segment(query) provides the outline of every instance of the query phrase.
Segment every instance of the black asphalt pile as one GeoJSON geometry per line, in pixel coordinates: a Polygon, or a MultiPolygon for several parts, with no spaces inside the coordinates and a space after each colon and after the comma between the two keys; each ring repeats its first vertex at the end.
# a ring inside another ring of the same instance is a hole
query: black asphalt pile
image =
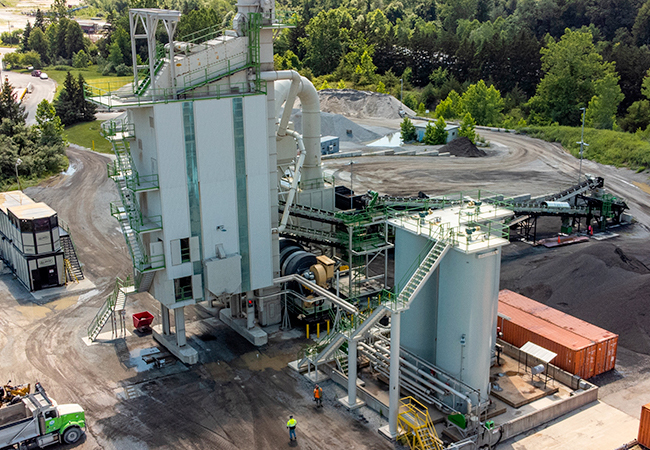
{"type": "Polygon", "coordinates": [[[509,289],[567,313],[619,335],[619,345],[632,351],[650,355],[650,273],[648,257],[650,245],[647,241],[616,238],[611,240],[599,242],[593,240],[588,243],[552,249],[536,247],[532,248],[527,244],[517,243],[504,248],[501,278],[501,289],[509,289]]]}
{"type": "Polygon", "coordinates": [[[450,142],[439,149],[439,152],[448,152],[452,155],[458,157],[480,157],[487,156],[487,153],[483,150],[478,148],[466,137],[458,137],[450,142]]]}

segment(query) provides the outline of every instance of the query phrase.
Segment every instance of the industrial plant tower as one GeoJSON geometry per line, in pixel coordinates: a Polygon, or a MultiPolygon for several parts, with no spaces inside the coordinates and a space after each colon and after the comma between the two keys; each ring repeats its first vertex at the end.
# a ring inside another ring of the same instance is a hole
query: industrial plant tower
{"type": "Polygon", "coordinates": [[[126,115],[103,124],[103,133],[112,142],[118,159],[109,166],[109,174],[117,183],[122,201],[111,205],[111,211],[121,224],[133,261],[137,292],[148,291],[160,302],[162,325],[155,330],[155,338],[186,363],[197,363],[197,352],[186,344],[184,307],[200,301],[212,302],[218,300],[231,306],[221,312],[221,318],[258,346],[266,343],[267,335],[259,326],[281,322],[280,298],[272,281],[280,274],[278,237],[283,221],[278,214],[278,167],[288,166],[298,157],[295,179],[302,178],[302,194],[296,195],[297,185],[289,187],[286,195],[320,198],[318,206],[333,209],[333,189],[324,185],[320,165],[320,113],[317,93],[312,84],[294,71],[273,71],[273,32],[280,28],[275,19],[274,2],[240,1],[233,30],[207,29],[175,41],[174,32],[181,14],[177,11],[150,9],[130,9],[134,82],[120,88],[87,86],[87,99],[111,108],[126,108],[126,115]],[[303,136],[286,128],[295,97],[300,97],[305,119],[303,136]],[[135,44],[140,40],[146,43],[149,57],[146,65],[137,65],[135,44]],[[156,42],[156,32],[162,22],[172,45],[156,42]],[[290,106],[283,116],[278,110],[287,98],[290,106]]]}

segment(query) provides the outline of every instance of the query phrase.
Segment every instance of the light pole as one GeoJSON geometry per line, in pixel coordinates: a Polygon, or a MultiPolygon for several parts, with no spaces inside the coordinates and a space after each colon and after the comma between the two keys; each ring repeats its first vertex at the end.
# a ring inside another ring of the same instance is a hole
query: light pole
{"type": "Polygon", "coordinates": [[[586,107],[579,108],[582,112],[582,122],[581,141],[576,143],[580,144],[580,152],[579,157],[580,155],[579,169],[578,180],[578,184],[580,183],[581,173],[582,162],[584,146],[588,146],[589,144],[584,143],[584,130],[586,111],[586,107]]]}
{"type": "Polygon", "coordinates": [[[403,80],[401,77],[400,82],[400,99],[401,107],[403,110],[403,80]]]}
{"type": "Polygon", "coordinates": [[[21,186],[19,177],[18,172],[18,167],[22,162],[23,161],[19,158],[18,157],[15,163],[16,176],[18,184],[19,184],[19,188],[22,192],[22,188],[21,186]]]}
{"type": "Polygon", "coordinates": [[[355,163],[354,161],[350,161],[349,165],[350,167],[350,203],[350,209],[354,209],[353,204],[353,166],[355,163]]]}

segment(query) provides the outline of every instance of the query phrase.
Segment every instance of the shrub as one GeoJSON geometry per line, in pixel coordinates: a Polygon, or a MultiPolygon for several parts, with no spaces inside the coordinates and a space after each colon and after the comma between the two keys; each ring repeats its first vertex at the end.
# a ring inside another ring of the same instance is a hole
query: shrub
{"type": "MultiPolygon", "coordinates": [[[[642,135],[610,130],[599,130],[591,128],[585,128],[584,141],[590,145],[583,152],[583,157],[603,164],[618,166],[627,166],[634,169],[650,166],[650,142],[643,139],[642,135]]],[[[579,153],[579,146],[576,142],[580,141],[581,127],[551,126],[545,127],[535,126],[525,128],[521,130],[532,137],[539,138],[551,142],[559,142],[572,154],[577,157],[579,153]]]]}
{"type": "Polygon", "coordinates": [[[126,76],[130,74],[132,72],[131,71],[130,67],[129,67],[124,64],[119,64],[115,69],[117,75],[120,76],[126,76]]]}

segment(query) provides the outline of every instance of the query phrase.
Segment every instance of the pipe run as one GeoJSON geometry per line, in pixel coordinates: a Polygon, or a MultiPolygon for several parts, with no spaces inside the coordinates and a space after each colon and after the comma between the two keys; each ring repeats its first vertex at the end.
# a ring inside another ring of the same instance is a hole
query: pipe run
{"type": "MultiPolygon", "coordinates": [[[[404,358],[400,356],[400,363],[413,370],[420,376],[439,386],[443,389],[462,399],[466,402],[468,414],[472,415],[472,403],[470,398],[464,394],[454,389],[450,386],[446,384],[419,368],[409,362],[404,358]]],[[[374,348],[388,354],[389,350],[377,344],[374,348]]]]}
{"type": "Polygon", "coordinates": [[[331,293],[325,289],[312,282],[297,274],[293,274],[273,279],[273,284],[278,285],[290,281],[295,281],[307,288],[326,298],[329,301],[333,303],[346,312],[352,314],[357,315],[359,314],[359,310],[351,304],[331,293]]]}
{"type": "Polygon", "coordinates": [[[323,186],[321,162],[321,153],[320,140],[321,130],[320,103],[317,90],[309,80],[293,70],[284,70],[280,71],[266,71],[260,73],[260,78],[265,81],[291,80],[291,85],[287,97],[277,133],[281,137],[287,134],[287,127],[296,95],[300,99],[303,117],[303,137],[305,150],[304,179],[309,180],[311,187],[316,189],[323,186]]]}
{"type": "Polygon", "coordinates": [[[272,232],[282,233],[285,229],[290,215],[290,210],[294,200],[300,178],[302,168],[305,158],[305,150],[303,140],[300,134],[291,130],[285,130],[289,135],[294,137],[298,144],[299,149],[291,186],[286,202],[281,221],[279,227],[272,232]]]}

